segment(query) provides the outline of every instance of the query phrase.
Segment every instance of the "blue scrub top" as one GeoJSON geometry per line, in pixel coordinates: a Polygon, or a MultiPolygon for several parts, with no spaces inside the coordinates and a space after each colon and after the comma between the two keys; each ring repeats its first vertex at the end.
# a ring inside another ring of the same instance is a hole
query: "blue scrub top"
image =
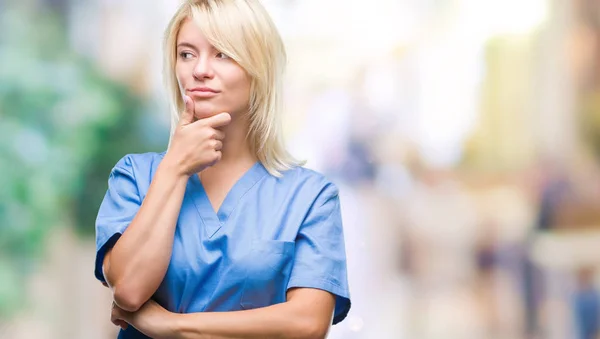
{"type": "MultiPolygon", "coordinates": [[[[346,318],[350,305],[344,238],[337,187],[317,172],[301,167],[286,171],[279,178],[269,174],[261,163],[257,162],[236,183],[227,195],[218,212],[215,212],[197,175],[193,175],[189,178],[176,227],[171,259],[167,272],[153,299],[170,311],[182,313],[232,311],[264,307],[286,301],[286,290],[296,287],[316,288],[335,294],[336,301],[333,325],[346,318]]],[[[136,214],[149,188],[151,180],[165,153],[128,154],[118,162],[110,173],[107,192],[100,207],[96,222],[96,253],[95,277],[103,282],[102,265],[106,251],[114,245],[136,214]]],[[[120,333],[118,338],[147,338],[131,326],[120,333]]]]}

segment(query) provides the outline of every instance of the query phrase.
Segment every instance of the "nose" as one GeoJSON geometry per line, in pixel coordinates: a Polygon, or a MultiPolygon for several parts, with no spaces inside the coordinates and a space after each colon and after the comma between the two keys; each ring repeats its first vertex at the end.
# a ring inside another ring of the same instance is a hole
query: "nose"
{"type": "Polygon", "coordinates": [[[198,80],[206,79],[208,78],[212,78],[214,74],[211,66],[210,62],[206,56],[199,58],[193,70],[193,76],[198,80]]]}

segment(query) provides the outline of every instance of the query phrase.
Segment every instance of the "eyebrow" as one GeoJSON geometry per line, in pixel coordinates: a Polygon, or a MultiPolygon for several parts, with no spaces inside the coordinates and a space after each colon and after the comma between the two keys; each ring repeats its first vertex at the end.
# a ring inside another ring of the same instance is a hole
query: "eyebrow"
{"type": "Polygon", "coordinates": [[[190,43],[184,42],[177,44],[177,48],[184,47],[186,47],[196,50],[198,49],[193,45],[190,43]]]}

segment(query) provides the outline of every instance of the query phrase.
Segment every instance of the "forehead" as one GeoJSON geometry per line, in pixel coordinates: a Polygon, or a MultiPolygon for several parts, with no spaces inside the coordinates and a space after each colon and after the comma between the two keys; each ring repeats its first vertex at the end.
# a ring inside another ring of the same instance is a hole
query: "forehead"
{"type": "Polygon", "coordinates": [[[177,36],[177,44],[184,42],[195,45],[199,47],[213,47],[195,22],[189,18],[186,18],[182,23],[177,36]]]}

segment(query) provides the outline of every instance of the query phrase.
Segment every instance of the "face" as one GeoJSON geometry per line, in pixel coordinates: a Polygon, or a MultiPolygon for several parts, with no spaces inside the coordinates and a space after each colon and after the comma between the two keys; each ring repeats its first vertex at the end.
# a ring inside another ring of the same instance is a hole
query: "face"
{"type": "Polygon", "coordinates": [[[250,91],[250,79],[245,70],[232,59],[215,49],[204,36],[201,31],[192,20],[187,19],[182,25],[177,38],[177,57],[175,69],[181,90],[194,101],[196,118],[201,119],[224,112],[230,113],[233,117],[242,114],[248,110],[250,91]]]}

